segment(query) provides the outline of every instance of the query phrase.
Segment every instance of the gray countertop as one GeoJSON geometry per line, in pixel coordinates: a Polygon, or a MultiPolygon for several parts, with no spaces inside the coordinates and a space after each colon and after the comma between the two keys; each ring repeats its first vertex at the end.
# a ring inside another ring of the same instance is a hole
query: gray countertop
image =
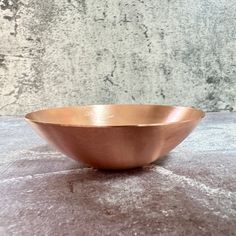
{"type": "Polygon", "coordinates": [[[236,235],[236,113],[208,113],[206,117],[192,134],[166,157],[144,168],[120,172],[99,171],[88,167],[69,159],[46,145],[31,129],[22,118],[12,117],[0,117],[0,235],[101,235],[221,235],[236,235]]]}

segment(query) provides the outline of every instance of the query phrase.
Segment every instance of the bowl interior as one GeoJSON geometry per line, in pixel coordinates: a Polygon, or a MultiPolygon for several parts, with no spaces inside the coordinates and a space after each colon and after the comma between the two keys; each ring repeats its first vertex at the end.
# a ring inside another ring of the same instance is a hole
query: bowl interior
{"type": "Polygon", "coordinates": [[[187,107],[166,106],[158,105],[92,105],[88,106],[81,106],[73,107],[55,108],[43,110],[30,113],[26,115],[26,118],[35,122],[55,124],[77,126],[137,126],[162,124],[166,124],[175,122],[179,122],[198,119],[204,116],[204,113],[201,111],[193,108],[187,107]]]}

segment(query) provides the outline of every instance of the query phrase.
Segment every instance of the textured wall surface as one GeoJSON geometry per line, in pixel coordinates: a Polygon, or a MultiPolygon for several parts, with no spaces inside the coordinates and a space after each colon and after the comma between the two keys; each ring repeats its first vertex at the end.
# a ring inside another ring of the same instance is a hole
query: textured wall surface
{"type": "Polygon", "coordinates": [[[236,7],[235,0],[108,0],[101,1],[92,0],[0,0],[0,114],[20,114],[43,107],[81,104],[104,103],[156,103],[186,105],[196,106],[209,111],[236,110],[236,7]]]}

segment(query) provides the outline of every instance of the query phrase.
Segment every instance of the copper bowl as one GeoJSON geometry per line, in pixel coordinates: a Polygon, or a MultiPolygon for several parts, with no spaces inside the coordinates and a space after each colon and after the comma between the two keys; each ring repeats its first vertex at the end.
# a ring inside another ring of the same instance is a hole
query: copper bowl
{"type": "Polygon", "coordinates": [[[204,116],[204,112],[190,107],[185,107],[154,105],[92,105],[72,107],[55,108],[37,111],[30,113],[25,116],[26,120],[32,125],[34,129],[54,147],[66,155],[74,159],[99,169],[125,169],[139,167],[150,163],[167,154],[188,136],[204,116]]]}

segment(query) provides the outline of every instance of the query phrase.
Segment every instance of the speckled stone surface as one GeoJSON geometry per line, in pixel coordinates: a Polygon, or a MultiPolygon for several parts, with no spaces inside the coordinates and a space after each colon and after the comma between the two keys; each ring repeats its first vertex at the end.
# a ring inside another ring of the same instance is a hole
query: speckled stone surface
{"type": "Polygon", "coordinates": [[[112,103],[155,103],[196,106],[207,111],[236,110],[236,7],[235,0],[107,0],[101,1],[89,0],[0,0],[0,115],[22,115],[26,112],[44,107],[83,104],[112,103]]]}
{"type": "Polygon", "coordinates": [[[0,236],[17,235],[111,235],[188,235],[213,235],[232,236],[236,234],[236,113],[209,113],[194,133],[179,146],[167,157],[141,169],[119,172],[103,172],[84,166],[65,157],[49,147],[40,139],[36,136],[22,118],[0,117],[0,232],[0,236]]]}

